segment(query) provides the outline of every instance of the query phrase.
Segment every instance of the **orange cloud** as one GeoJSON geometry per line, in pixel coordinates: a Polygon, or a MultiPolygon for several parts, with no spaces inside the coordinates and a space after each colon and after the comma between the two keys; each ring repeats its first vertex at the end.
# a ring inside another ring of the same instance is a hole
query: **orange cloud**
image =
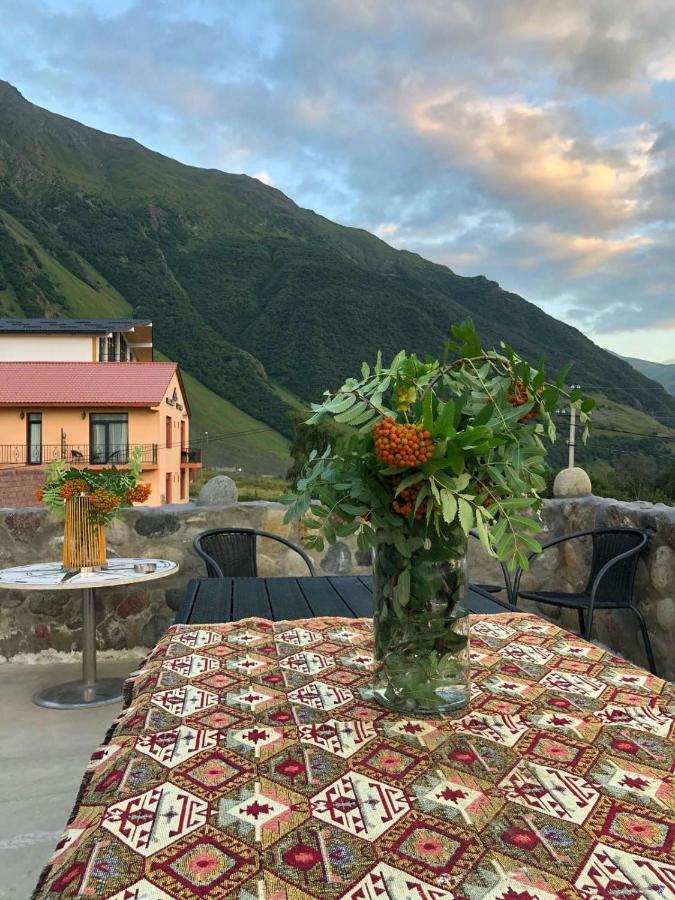
{"type": "Polygon", "coordinates": [[[408,105],[408,119],[414,129],[438,155],[463,168],[477,179],[488,192],[530,209],[534,218],[544,219],[559,212],[579,222],[586,216],[588,224],[580,230],[590,233],[624,224],[632,217],[637,205],[635,194],[638,182],[646,170],[648,145],[640,135],[620,153],[606,153],[565,130],[552,105],[539,107],[499,98],[479,98],[456,89],[448,93],[422,96],[408,105]]]}

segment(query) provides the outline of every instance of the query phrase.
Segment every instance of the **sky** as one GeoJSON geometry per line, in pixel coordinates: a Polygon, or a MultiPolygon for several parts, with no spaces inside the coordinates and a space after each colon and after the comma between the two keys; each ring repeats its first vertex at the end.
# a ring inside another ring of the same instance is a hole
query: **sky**
{"type": "Polygon", "coordinates": [[[149,147],[190,164],[249,174],[280,189],[298,203],[341,223],[369,229],[396,247],[409,249],[465,275],[484,274],[584,332],[600,345],[621,353],[658,361],[675,360],[675,1],[666,0],[374,0],[1,0],[0,78],[12,82],[30,101],[108,132],[130,136],[149,147]]]}

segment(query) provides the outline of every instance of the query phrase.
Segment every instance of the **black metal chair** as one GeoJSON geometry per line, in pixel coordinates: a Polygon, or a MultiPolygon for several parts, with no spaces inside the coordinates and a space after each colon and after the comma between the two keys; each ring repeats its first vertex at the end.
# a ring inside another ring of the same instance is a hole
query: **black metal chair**
{"type": "MultiPolygon", "coordinates": [[[[548,591],[520,591],[520,583],[523,572],[520,568],[514,577],[513,588],[513,602],[517,603],[519,597],[550,605],[577,610],[580,633],[586,640],[590,640],[594,612],[598,609],[630,609],[638,620],[644,643],[650,671],[656,675],[656,667],[648,631],[643,615],[634,604],[634,583],[640,555],[648,545],[648,534],[635,528],[612,528],[583,530],[552,539],[542,545],[542,551],[567,541],[584,537],[592,537],[592,556],[589,578],[583,592],[548,591]]],[[[528,558],[532,559],[538,553],[531,553],[528,558]]]]}
{"type": "Polygon", "coordinates": [[[193,546],[198,555],[204,559],[208,576],[217,578],[232,577],[257,577],[257,539],[262,538],[278,541],[299,554],[307,565],[311,576],[315,575],[314,567],[310,558],[302,548],[282,536],[261,530],[244,528],[219,528],[202,532],[194,539],[193,546]]]}
{"type": "MultiPolygon", "coordinates": [[[[470,587],[475,589],[481,592],[493,595],[506,591],[507,603],[497,597],[493,597],[494,602],[504,606],[505,609],[513,609],[515,604],[511,579],[506,564],[500,561],[500,565],[504,581],[504,585],[494,584],[471,583],[470,587]]],[[[469,532],[470,536],[480,541],[479,535],[475,529],[469,532]]]]}

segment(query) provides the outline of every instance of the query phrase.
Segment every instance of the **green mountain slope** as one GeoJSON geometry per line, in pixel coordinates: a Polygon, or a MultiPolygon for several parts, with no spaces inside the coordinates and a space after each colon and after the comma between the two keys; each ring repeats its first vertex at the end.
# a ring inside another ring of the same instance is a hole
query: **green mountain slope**
{"type": "Polygon", "coordinates": [[[416,255],[394,249],[365,231],[341,226],[296,205],[279,191],[248,177],[185,166],[126,139],[104,134],[31,105],[12,87],[0,81],[0,208],[32,236],[59,267],[35,271],[29,252],[20,259],[3,244],[0,252],[6,309],[20,307],[25,314],[54,314],[71,309],[70,287],[55,276],[63,270],[90,285],[105,304],[121,296],[135,314],[152,316],[158,345],[216,395],[289,436],[291,432],[288,391],[306,401],[317,397],[326,385],[334,385],[379,349],[390,356],[402,346],[423,353],[440,353],[452,323],[471,315],[488,344],[506,340],[534,361],[543,353],[553,368],[574,359],[573,378],[588,390],[641,409],[668,425],[675,423],[675,398],[620,359],[594,345],[580,333],[483,277],[463,278],[416,255]]]}
{"type": "Polygon", "coordinates": [[[636,370],[647,377],[661,384],[669,394],[675,396],[675,363],[660,363],[629,357],[620,357],[636,370]]]}
{"type": "MultiPolygon", "coordinates": [[[[7,213],[0,211],[0,270],[6,274],[0,277],[0,316],[20,316],[26,314],[64,314],[79,317],[130,317],[131,308],[121,295],[84,261],[76,260],[80,273],[79,278],[47,252],[31,233],[7,213]]],[[[284,474],[290,465],[287,439],[270,427],[248,415],[203,385],[187,371],[182,372],[191,408],[191,437],[194,444],[202,449],[206,464],[210,466],[241,466],[248,472],[284,474]],[[207,431],[209,435],[208,447],[205,437],[207,431]]],[[[299,402],[289,394],[283,401],[290,404],[299,402]]],[[[156,359],[169,359],[156,349],[156,359]]]]}

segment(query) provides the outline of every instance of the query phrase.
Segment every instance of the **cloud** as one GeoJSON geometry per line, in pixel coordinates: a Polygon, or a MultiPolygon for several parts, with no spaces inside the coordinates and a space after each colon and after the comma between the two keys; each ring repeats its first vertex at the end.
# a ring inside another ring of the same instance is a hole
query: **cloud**
{"type": "Polygon", "coordinates": [[[631,216],[635,206],[631,193],[644,170],[644,160],[638,155],[603,151],[597,142],[588,139],[575,122],[555,105],[536,106],[507,99],[478,97],[460,89],[415,101],[409,114],[412,124],[423,140],[451,164],[458,163],[478,180],[479,185],[498,201],[537,221],[555,219],[575,224],[580,230],[607,229],[624,224],[631,216]]]}
{"type": "Polygon", "coordinates": [[[102,129],[124,134],[191,164],[248,172],[280,188],[297,202],[344,223],[370,229],[388,241],[454,267],[461,274],[486,274],[584,329],[659,327],[673,318],[675,275],[675,55],[675,4],[670,0],[618,4],[605,0],[429,0],[417,5],[391,0],[251,1],[225,0],[114,0],[4,0],[0,47],[0,76],[16,84],[29,99],[102,129]]]}

